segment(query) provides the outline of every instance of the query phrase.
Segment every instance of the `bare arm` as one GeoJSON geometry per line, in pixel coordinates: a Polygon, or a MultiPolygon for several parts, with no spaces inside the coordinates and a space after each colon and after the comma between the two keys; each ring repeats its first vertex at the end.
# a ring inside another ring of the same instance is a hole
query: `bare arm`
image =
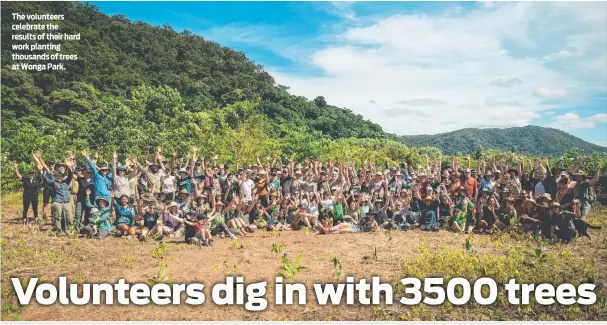
{"type": "Polygon", "coordinates": [[[600,168],[601,170],[600,162],[597,167],[595,175],[593,179],[589,181],[589,185],[592,186],[594,186],[598,181],[600,177],[600,168]]]}

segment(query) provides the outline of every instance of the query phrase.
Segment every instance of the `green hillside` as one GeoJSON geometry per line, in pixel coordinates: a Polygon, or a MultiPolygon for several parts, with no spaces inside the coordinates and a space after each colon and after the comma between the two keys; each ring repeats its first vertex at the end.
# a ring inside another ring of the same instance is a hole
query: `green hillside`
{"type": "MultiPolygon", "coordinates": [[[[381,127],[346,109],[328,105],[321,96],[313,100],[289,94],[285,86],[277,85],[272,77],[262,67],[246,57],[244,53],[235,51],[187,31],[178,33],[169,26],[155,27],[145,23],[131,21],[122,16],[109,16],[102,13],[93,5],[76,2],[2,2],[2,136],[9,138],[24,130],[31,129],[43,136],[49,135],[58,136],[55,131],[68,125],[77,131],[68,141],[68,146],[77,142],[79,147],[100,140],[107,140],[114,145],[116,140],[90,137],[88,116],[108,105],[117,105],[109,102],[112,97],[131,107],[125,100],[132,100],[136,89],[143,97],[159,91],[162,98],[156,105],[164,105],[176,99],[180,105],[171,104],[168,112],[157,112],[159,107],[145,107],[145,117],[152,120],[173,119],[176,115],[171,110],[178,106],[188,113],[212,112],[238,102],[248,102],[274,123],[286,129],[297,129],[303,132],[320,132],[321,136],[334,139],[350,137],[365,138],[382,138],[386,136],[381,127]],[[24,14],[38,13],[65,14],[65,20],[57,22],[62,33],[81,33],[80,42],[62,42],[62,54],[78,54],[79,61],[65,61],[66,71],[11,71],[11,24],[13,11],[24,14]]],[[[146,151],[153,143],[134,143],[135,147],[146,151]]],[[[11,159],[19,160],[25,158],[18,152],[12,152],[11,159]]],[[[149,135],[163,131],[154,127],[145,130],[149,135]]]]}
{"type": "Polygon", "coordinates": [[[495,128],[482,129],[470,128],[434,135],[426,135],[404,136],[398,137],[406,144],[412,146],[433,146],[438,148],[444,153],[449,154],[477,152],[477,150],[496,149],[507,151],[515,151],[530,155],[557,156],[562,154],[573,148],[577,148],[586,155],[595,152],[607,152],[607,148],[590,143],[557,129],[534,126],[526,126],[501,129],[495,128]]]}

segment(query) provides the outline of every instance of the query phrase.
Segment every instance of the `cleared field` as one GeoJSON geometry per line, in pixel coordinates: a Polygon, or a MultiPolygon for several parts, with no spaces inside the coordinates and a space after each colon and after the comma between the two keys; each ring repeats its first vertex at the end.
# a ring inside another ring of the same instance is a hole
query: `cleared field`
{"type": "MultiPolygon", "coordinates": [[[[307,232],[258,232],[233,242],[226,239],[218,239],[213,247],[192,247],[181,242],[182,238],[169,240],[168,279],[179,283],[200,282],[205,284],[206,303],[201,306],[44,306],[37,305],[19,306],[8,278],[18,276],[24,280],[34,277],[53,282],[60,276],[67,276],[70,282],[87,283],[114,282],[123,277],[130,283],[145,282],[158,276],[159,266],[151,254],[158,242],[111,238],[101,241],[85,239],[57,238],[51,235],[49,223],[42,227],[20,225],[17,215],[20,208],[19,195],[3,196],[2,214],[2,319],[45,320],[431,320],[531,320],[603,320],[607,318],[607,271],[607,227],[591,232],[592,240],[579,240],[569,245],[543,243],[538,251],[538,243],[530,237],[507,233],[466,236],[447,232],[429,233],[418,231],[365,234],[317,235],[307,232]],[[534,303],[524,307],[509,306],[502,291],[493,306],[482,306],[472,303],[462,306],[445,305],[434,307],[423,305],[408,307],[398,304],[400,286],[394,285],[396,304],[388,306],[319,306],[314,299],[312,283],[335,282],[338,277],[333,258],[339,259],[343,269],[341,280],[348,276],[359,278],[381,277],[384,281],[394,283],[404,276],[453,278],[457,276],[473,279],[488,275],[501,284],[511,277],[523,283],[574,283],[592,282],[596,284],[597,303],[592,306],[541,306],[534,303]],[[246,282],[268,281],[268,308],[262,312],[248,312],[241,306],[226,307],[214,305],[210,299],[211,284],[223,281],[227,275],[243,275],[246,282]],[[300,252],[303,256],[299,263],[307,268],[295,274],[294,281],[306,284],[308,291],[307,306],[276,306],[272,305],[273,277],[279,273],[285,252],[291,261],[300,252]]],[[[589,219],[592,224],[607,226],[607,213],[596,213],[589,219]]]]}

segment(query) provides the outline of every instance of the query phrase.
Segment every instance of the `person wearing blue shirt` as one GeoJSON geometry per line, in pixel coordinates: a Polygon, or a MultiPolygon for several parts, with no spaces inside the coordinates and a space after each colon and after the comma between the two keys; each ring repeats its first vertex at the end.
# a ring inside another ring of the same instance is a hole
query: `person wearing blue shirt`
{"type": "Polygon", "coordinates": [[[86,159],[90,169],[92,171],[93,175],[95,191],[95,200],[101,197],[105,197],[110,203],[111,201],[110,189],[113,187],[112,186],[113,175],[109,171],[109,166],[102,166],[98,171],[93,161],[89,157],[87,151],[83,150],[82,154],[86,159]]]}

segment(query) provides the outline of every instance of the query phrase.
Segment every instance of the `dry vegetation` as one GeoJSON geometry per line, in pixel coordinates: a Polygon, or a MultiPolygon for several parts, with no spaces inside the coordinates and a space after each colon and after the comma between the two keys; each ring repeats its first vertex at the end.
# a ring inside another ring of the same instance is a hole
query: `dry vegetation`
{"type": "MultiPolygon", "coordinates": [[[[259,232],[236,241],[217,240],[215,246],[200,249],[177,241],[169,243],[165,279],[159,279],[159,262],[151,256],[158,243],[112,238],[102,241],[82,239],[57,238],[50,235],[48,223],[41,228],[20,225],[17,216],[21,201],[18,195],[3,196],[2,215],[2,319],[45,320],[329,320],[546,320],[604,320],[607,316],[607,272],[607,226],[599,231],[591,231],[593,240],[579,240],[569,245],[543,245],[541,262],[535,255],[536,243],[533,239],[515,234],[504,233],[491,236],[471,236],[471,243],[466,245],[467,236],[444,232],[424,233],[419,231],[365,234],[318,236],[305,231],[269,233],[259,232]],[[312,283],[334,282],[347,276],[362,278],[379,276],[385,281],[395,283],[395,303],[399,299],[397,280],[406,276],[422,277],[439,276],[447,279],[458,276],[474,279],[486,275],[502,283],[513,277],[524,283],[579,283],[593,281],[596,285],[597,303],[590,307],[570,306],[545,307],[534,304],[521,308],[508,306],[502,291],[494,306],[467,305],[431,307],[422,304],[416,307],[406,307],[396,303],[390,306],[318,306],[313,299],[312,283]],[[67,276],[70,282],[89,283],[112,282],[124,277],[128,282],[147,282],[151,279],[204,283],[207,302],[201,306],[64,306],[57,304],[51,307],[35,305],[19,306],[8,277],[20,276],[24,281],[32,277],[40,277],[42,281],[55,281],[60,276],[67,276]],[[226,307],[214,306],[210,300],[210,285],[224,280],[226,275],[244,275],[246,282],[270,281],[267,296],[270,305],[264,312],[248,312],[242,306],[226,307]],[[272,306],[272,280],[275,275],[285,272],[282,260],[285,253],[291,261],[302,254],[299,264],[306,267],[293,274],[294,281],[305,283],[308,288],[308,306],[272,306]]],[[[594,214],[590,223],[607,225],[607,214],[594,214]]]]}

